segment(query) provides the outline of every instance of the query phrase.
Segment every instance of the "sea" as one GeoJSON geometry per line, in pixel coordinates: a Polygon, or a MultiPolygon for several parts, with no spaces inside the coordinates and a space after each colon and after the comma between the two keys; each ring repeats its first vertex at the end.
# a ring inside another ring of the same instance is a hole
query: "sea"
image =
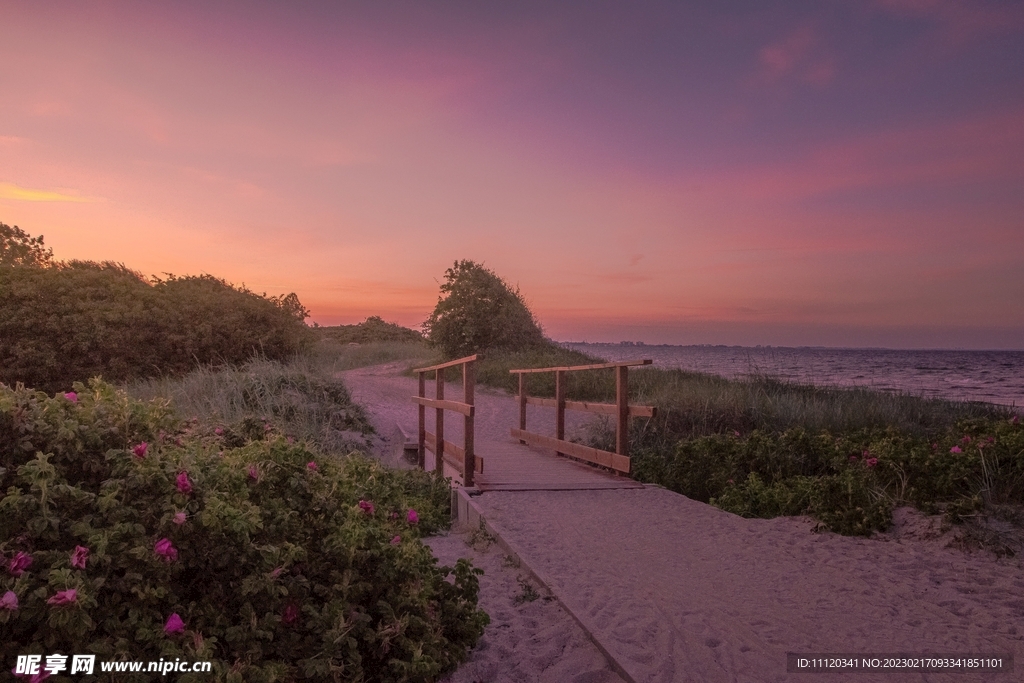
{"type": "Polygon", "coordinates": [[[733,378],[768,376],[787,382],[820,386],[863,387],[932,398],[986,402],[1016,407],[1024,407],[1024,351],[942,350],[902,350],[871,348],[852,348],[690,345],[652,345],[630,342],[616,344],[568,342],[561,345],[610,361],[652,359],[654,367],[675,368],[733,378]]]}

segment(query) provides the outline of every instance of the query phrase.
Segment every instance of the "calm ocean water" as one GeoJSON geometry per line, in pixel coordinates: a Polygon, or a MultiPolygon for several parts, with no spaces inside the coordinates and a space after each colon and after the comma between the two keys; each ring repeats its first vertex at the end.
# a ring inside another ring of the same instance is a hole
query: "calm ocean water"
{"type": "Polygon", "coordinates": [[[655,367],[677,368],[734,378],[752,375],[769,375],[790,382],[823,386],[862,386],[923,396],[1024,406],[1024,351],[911,350],[711,346],[628,345],[584,343],[568,343],[563,345],[611,361],[651,358],[655,367]]]}

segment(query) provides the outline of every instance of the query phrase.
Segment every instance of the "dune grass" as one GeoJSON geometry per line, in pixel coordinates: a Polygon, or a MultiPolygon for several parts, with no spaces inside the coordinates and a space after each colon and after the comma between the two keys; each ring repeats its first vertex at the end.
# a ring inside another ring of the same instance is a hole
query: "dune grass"
{"type": "Polygon", "coordinates": [[[287,362],[255,358],[242,365],[219,369],[200,367],[183,376],[158,378],[133,382],[126,387],[132,396],[143,399],[159,397],[169,399],[181,415],[193,418],[207,429],[227,429],[241,437],[273,430],[328,453],[345,453],[366,448],[366,437],[374,432],[362,407],[352,402],[350,395],[337,374],[343,370],[401,360],[410,360],[428,355],[421,342],[375,342],[351,346],[325,340],[287,362]]]}

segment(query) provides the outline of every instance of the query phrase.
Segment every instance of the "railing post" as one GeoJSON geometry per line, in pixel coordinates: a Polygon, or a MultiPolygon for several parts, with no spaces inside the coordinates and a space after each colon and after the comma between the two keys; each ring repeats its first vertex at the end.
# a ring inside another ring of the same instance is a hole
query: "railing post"
{"type": "MultiPolygon", "coordinates": [[[[464,486],[469,487],[473,486],[475,471],[474,428],[474,415],[465,415],[464,420],[464,471],[463,480],[464,486]]],[[[463,364],[463,402],[473,407],[475,396],[475,368],[473,360],[463,364]]]]}
{"type": "MultiPolygon", "coordinates": [[[[564,440],[565,432],[565,372],[561,370],[555,371],[556,388],[555,392],[556,410],[556,438],[561,441],[564,440]]],[[[565,454],[558,452],[559,456],[565,454]]]]}
{"type": "Polygon", "coordinates": [[[616,436],[616,453],[623,456],[628,457],[628,419],[629,415],[628,392],[628,366],[616,366],[616,401],[617,413],[616,436]]]}
{"type": "MultiPolygon", "coordinates": [[[[425,406],[419,403],[418,408],[418,447],[417,451],[418,465],[420,469],[425,469],[425,406]]],[[[421,371],[418,374],[418,396],[425,399],[425,372],[421,371]]]]}
{"type": "MultiPolygon", "coordinates": [[[[440,475],[443,474],[444,436],[444,408],[436,408],[435,455],[435,465],[434,472],[440,475]]],[[[436,400],[444,400],[444,369],[439,369],[435,371],[436,379],[436,400]]]]}
{"type": "MultiPolygon", "coordinates": [[[[525,373],[518,373],[519,381],[519,407],[520,411],[519,424],[519,429],[525,432],[526,428],[527,404],[527,398],[525,386],[525,373]]],[[[520,444],[525,444],[526,442],[520,439],[520,444]]]]}

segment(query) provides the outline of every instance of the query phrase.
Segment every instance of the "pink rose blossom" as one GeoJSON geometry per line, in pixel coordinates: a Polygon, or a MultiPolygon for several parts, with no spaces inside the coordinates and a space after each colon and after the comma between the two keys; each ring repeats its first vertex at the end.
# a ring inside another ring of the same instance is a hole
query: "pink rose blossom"
{"type": "Polygon", "coordinates": [[[64,393],[64,398],[69,401],[73,403],[77,403],[78,401],[77,393],[73,391],[64,393]]]}
{"type": "Polygon", "coordinates": [[[184,494],[188,494],[192,492],[192,484],[188,476],[187,472],[183,471],[177,475],[176,483],[178,491],[184,494]]]}
{"type": "Polygon", "coordinates": [[[866,459],[866,465],[869,467],[873,467],[878,464],[878,459],[874,457],[871,457],[866,459]]]}
{"type": "Polygon", "coordinates": [[[179,511],[173,516],[172,521],[175,525],[181,526],[186,522],[187,518],[187,514],[183,511],[179,511]]]}
{"type": "Polygon", "coordinates": [[[88,548],[80,546],[76,546],[71,556],[71,566],[78,569],[85,569],[90,550],[88,548]]]}
{"type": "Polygon", "coordinates": [[[176,561],[179,553],[168,538],[163,538],[156,542],[154,548],[155,553],[169,563],[176,561]]]}
{"type": "Polygon", "coordinates": [[[959,446],[953,446],[950,450],[951,453],[962,453],[962,451],[959,446]]]}
{"type": "Polygon", "coordinates": [[[13,591],[7,591],[0,599],[0,609],[4,609],[10,611],[17,611],[19,604],[17,596],[13,591]]]}
{"type": "Polygon", "coordinates": [[[77,600],[77,589],[69,589],[67,590],[58,592],[47,600],[47,604],[55,606],[61,606],[75,603],[77,600]]]}
{"type": "Polygon", "coordinates": [[[358,506],[365,514],[369,515],[373,515],[375,510],[374,504],[372,502],[365,500],[359,500],[358,506]]]}
{"type": "Polygon", "coordinates": [[[410,509],[407,514],[407,520],[409,524],[418,524],[418,520],[419,521],[417,512],[414,509],[410,509]]]}
{"type": "Polygon", "coordinates": [[[31,555],[24,552],[19,552],[9,561],[8,568],[10,574],[16,577],[20,577],[33,563],[33,559],[31,555]]]}
{"type": "Polygon", "coordinates": [[[297,621],[299,614],[298,608],[293,604],[289,604],[284,609],[282,615],[282,623],[289,625],[297,621]]]}
{"type": "Polygon", "coordinates": [[[133,447],[132,452],[136,457],[141,459],[145,457],[147,452],[148,446],[148,442],[142,442],[133,447]]]}
{"type": "Polygon", "coordinates": [[[307,463],[307,468],[311,471],[316,471],[318,470],[318,466],[316,462],[314,461],[309,461],[311,462],[307,463]]]}
{"type": "Polygon", "coordinates": [[[393,545],[399,545],[401,541],[401,538],[398,534],[391,539],[390,544],[393,545]]]}
{"type": "Polygon", "coordinates": [[[181,618],[177,613],[172,613],[168,618],[163,629],[166,635],[181,633],[185,630],[185,624],[181,618]]]}

